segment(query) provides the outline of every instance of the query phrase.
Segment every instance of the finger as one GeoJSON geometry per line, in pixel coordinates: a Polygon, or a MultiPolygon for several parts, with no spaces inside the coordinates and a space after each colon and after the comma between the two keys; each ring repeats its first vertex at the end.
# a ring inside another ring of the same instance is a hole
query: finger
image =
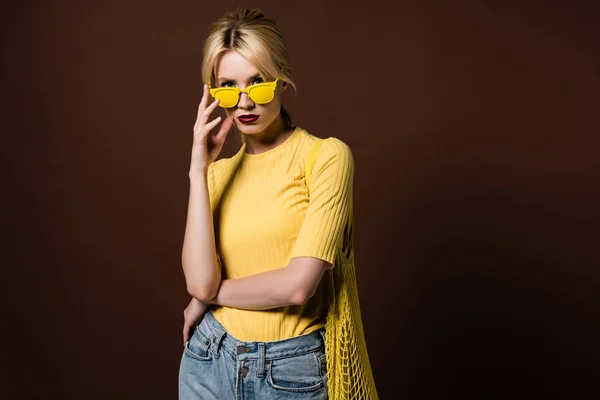
{"type": "Polygon", "coordinates": [[[227,117],[223,122],[218,132],[214,136],[217,141],[220,142],[224,139],[227,133],[231,128],[233,124],[233,118],[231,117],[227,117]]]}
{"type": "Polygon", "coordinates": [[[219,116],[207,124],[205,126],[205,130],[204,134],[206,135],[221,121],[221,117],[219,116]]]}
{"type": "Polygon", "coordinates": [[[207,84],[204,84],[203,89],[203,93],[200,104],[199,105],[198,116],[200,115],[202,111],[206,108],[209,102],[210,95],[209,91],[208,86],[207,84]]]}
{"type": "Polygon", "coordinates": [[[207,85],[205,84],[204,86],[202,98],[198,107],[197,114],[196,125],[201,120],[203,115],[204,115],[204,112],[208,105],[210,100],[210,95],[209,90],[207,85]]]}
{"type": "Polygon", "coordinates": [[[191,328],[191,325],[185,324],[184,323],[183,334],[183,343],[185,346],[185,343],[189,340],[191,328]]]}
{"type": "Polygon", "coordinates": [[[206,108],[200,117],[199,120],[201,124],[206,124],[208,120],[208,119],[219,103],[221,101],[218,99],[216,99],[207,107],[206,108]]]}

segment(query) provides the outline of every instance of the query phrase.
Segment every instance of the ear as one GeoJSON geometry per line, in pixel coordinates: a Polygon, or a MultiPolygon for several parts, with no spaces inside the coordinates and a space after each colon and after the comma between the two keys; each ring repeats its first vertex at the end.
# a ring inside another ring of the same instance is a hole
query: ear
{"type": "Polygon", "coordinates": [[[287,82],[284,81],[282,84],[282,88],[284,88],[281,90],[285,91],[287,88],[287,82]]]}

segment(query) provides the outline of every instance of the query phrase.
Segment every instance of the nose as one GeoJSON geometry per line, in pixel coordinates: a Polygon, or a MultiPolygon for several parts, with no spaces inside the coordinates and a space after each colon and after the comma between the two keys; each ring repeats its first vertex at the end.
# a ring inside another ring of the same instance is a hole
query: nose
{"type": "Polygon", "coordinates": [[[254,107],[254,103],[249,97],[247,93],[240,93],[240,98],[238,103],[238,107],[242,109],[250,109],[254,107]]]}

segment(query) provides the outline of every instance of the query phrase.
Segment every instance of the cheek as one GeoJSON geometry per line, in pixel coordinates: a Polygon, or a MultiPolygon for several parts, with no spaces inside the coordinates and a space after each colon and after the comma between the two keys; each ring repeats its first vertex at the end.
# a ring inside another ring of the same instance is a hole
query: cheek
{"type": "Polygon", "coordinates": [[[276,95],[273,100],[269,103],[264,105],[265,109],[267,109],[269,113],[277,114],[279,111],[282,105],[282,99],[281,95],[276,95]]]}
{"type": "Polygon", "coordinates": [[[279,104],[274,101],[267,105],[263,105],[263,109],[261,113],[265,118],[264,117],[264,122],[271,121],[276,118],[279,113],[280,109],[280,104],[279,104]]]}
{"type": "Polygon", "coordinates": [[[257,111],[259,111],[261,115],[267,116],[271,116],[276,114],[279,113],[279,108],[280,110],[281,104],[280,99],[276,98],[275,97],[272,101],[266,104],[256,104],[257,111]]]}

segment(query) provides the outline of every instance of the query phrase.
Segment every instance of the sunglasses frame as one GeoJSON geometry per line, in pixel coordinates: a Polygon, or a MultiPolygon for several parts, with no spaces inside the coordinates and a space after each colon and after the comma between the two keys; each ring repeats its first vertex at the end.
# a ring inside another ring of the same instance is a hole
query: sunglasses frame
{"type": "Polygon", "coordinates": [[[244,89],[240,89],[236,87],[223,87],[211,88],[211,83],[209,79],[208,85],[210,94],[213,98],[217,98],[215,96],[218,92],[226,90],[227,91],[235,91],[237,96],[237,102],[233,105],[229,107],[225,107],[219,103],[219,106],[226,108],[231,108],[236,106],[239,102],[242,93],[246,93],[250,99],[254,102],[258,104],[266,104],[273,100],[273,98],[267,102],[261,103],[256,102],[252,97],[250,93],[253,89],[266,86],[273,90],[273,94],[276,89],[279,78],[277,78],[273,81],[267,82],[262,82],[257,84],[251,85],[244,89]]]}

